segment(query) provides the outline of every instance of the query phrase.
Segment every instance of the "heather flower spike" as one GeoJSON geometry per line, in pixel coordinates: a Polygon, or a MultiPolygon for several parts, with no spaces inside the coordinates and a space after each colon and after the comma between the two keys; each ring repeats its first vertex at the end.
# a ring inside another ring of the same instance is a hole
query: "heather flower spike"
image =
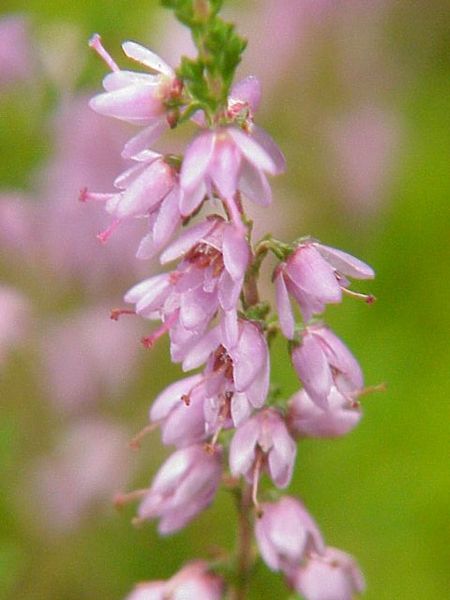
{"type": "Polygon", "coordinates": [[[111,311],[112,319],[129,313],[157,323],[143,341],[149,349],[162,336],[168,335],[172,362],[179,363],[186,375],[160,392],[149,407],[149,422],[129,445],[137,449],[144,434],[159,428],[163,444],[176,447],[157,472],[149,488],[117,495],[116,504],[139,501],[136,523],[157,520],[161,535],[177,533],[211,505],[222,482],[232,491],[238,514],[237,551],[220,551],[220,560],[189,562],[172,578],[138,584],[126,600],[218,600],[222,598],[246,599],[255,560],[251,532],[253,528],[258,551],[270,570],[281,572],[291,589],[309,600],[349,600],[365,588],[360,569],[350,555],[326,546],[319,528],[298,498],[275,495],[290,484],[297,454],[297,439],[343,436],[357,426],[362,415],[358,397],[365,392],[361,368],[349,349],[325,324],[310,320],[331,304],[340,303],[344,294],[373,302],[373,297],[349,290],[350,279],[370,279],[375,275],[368,265],[346,253],[308,238],[289,244],[266,235],[256,244],[252,238],[252,224],[247,215],[248,201],[263,208],[273,201],[269,178],[285,171],[285,158],[274,140],[255,121],[261,98],[261,85],[253,75],[234,83],[234,73],[247,43],[219,15],[221,0],[161,0],[192,33],[198,52],[197,58],[184,58],[176,69],[145,47],[129,40],[121,45],[125,56],[138,70],[123,70],[104,48],[97,34],[89,43],[112,71],[103,78],[104,92],[92,98],[90,105],[97,113],[131,123],[141,128],[125,145],[122,154],[131,164],[112,182],[116,191],[103,193],[82,189],[80,200],[102,202],[111,218],[110,226],[99,236],[104,242],[123,221],[142,219],[148,228],[136,251],[139,259],[159,258],[160,268],[127,290],[124,299],[131,307],[111,311]],[[292,362],[303,387],[288,401],[271,387],[269,342],[281,333],[287,340],[292,362]],[[183,153],[161,155],[153,146],[161,134],[190,120],[196,131],[183,153]],[[259,293],[260,266],[271,251],[278,262],[273,275],[277,313],[259,293]],[[304,323],[297,325],[292,300],[297,304],[304,323]]]}

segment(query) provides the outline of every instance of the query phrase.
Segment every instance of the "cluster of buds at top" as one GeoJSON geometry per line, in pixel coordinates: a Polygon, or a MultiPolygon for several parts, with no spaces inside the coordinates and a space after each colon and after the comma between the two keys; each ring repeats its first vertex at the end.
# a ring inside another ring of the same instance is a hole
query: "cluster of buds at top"
{"type": "MultiPolygon", "coordinates": [[[[177,448],[160,468],[149,488],[117,497],[118,504],[139,497],[138,521],[157,519],[161,535],[178,531],[211,504],[225,472],[228,483],[251,501],[242,503],[240,511],[254,508],[255,534],[261,556],[271,569],[283,573],[289,585],[310,600],[349,600],[365,586],[353,558],[324,544],[318,527],[300,502],[287,496],[274,503],[260,500],[259,481],[266,472],[277,489],[288,487],[294,470],[297,437],[334,437],[346,434],[358,423],[361,415],[358,397],[365,389],[359,364],[341,340],[324,325],[310,320],[323,312],[326,304],[340,302],[344,293],[361,296],[349,290],[349,278],[366,279],[373,277],[373,269],[346,253],[310,240],[288,246],[274,272],[279,326],[270,310],[257,311],[258,295],[247,291],[256,289],[261,257],[251,243],[251,228],[243,207],[246,199],[265,207],[273,199],[267,177],[284,171],[284,156],[269,135],[252,122],[260,100],[260,83],[252,76],[235,85],[213,121],[205,112],[189,110],[196,104],[173,69],[149,50],[131,41],[122,45],[125,55],[148,69],[150,73],[121,70],[95,35],[90,44],[113,70],[103,81],[105,91],[90,102],[93,110],[144,128],[125,145],[122,155],[133,162],[114,182],[117,192],[102,194],[82,190],[82,200],[102,200],[114,222],[100,237],[104,242],[123,219],[146,218],[150,226],[136,253],[141,260],[159,255],[162,266],[177,261],[170,271],[156,274],[133,286],[124,297],[135,308],[114,311],[114,319],[121,313],[135,313],[159,324],[143,341],[150,348],[162,335],[169,334],[171,358],[187,372],[202,369],[165,388],[151,405],[149,429],[160,426],[163,443],[177,448]],[[283,405],[271,404],[269,342],[272,331],[281,331],[289,342],[293,364],[304,387],[283,405]],[[201,128],[183,156],[163,156],[150,147],[164,131],[182,121],[184,114],[201,128]],[[303,321],[302,328],[297,327],[290,296],[297,302],[303,321]],[[206,203],[210,210],[203,219],[197,215],[206,203]],[[186,227],[174,241],[179,228],[186,227]]],[[[140,584],[128,600],[175,598],[214,600],[222,597],[227,585],[203,562],[190,563],[170,580],[140,584]]]]}

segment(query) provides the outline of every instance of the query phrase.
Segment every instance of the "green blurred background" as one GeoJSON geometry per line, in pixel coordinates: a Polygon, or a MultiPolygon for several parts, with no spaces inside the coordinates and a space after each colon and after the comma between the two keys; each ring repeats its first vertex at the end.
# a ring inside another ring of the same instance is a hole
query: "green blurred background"
{"type": "MultiPolygon", "coordinates": [[[[450,246],[449,242],[450,72],[450,13],[445,0],[322,3],[321,13],[299,18],[298,32],[286,32],[291,38],[278,69],[260,76],[266,89],[260,121],[286,152],[289,172],[275,183],[274,233],[293,237],[310,234],[329,244],[348,250],[375,267],[378,278],[367,287],[379,300],[372,307],[350,300],[327,311],[326,319],[360,359],[368,385],[386,382],[387,392],[363,398],[364,416],[360,426],[346,438],[332,441],[312,440],[300,443],[292,493],[300,495],[321,526],[328,543],[356,555],[368,580],[367,600],[443,599],[449,594],[449,418],[450,246]],[[353,135],[338,128],[353,114],[365,114],[382,114],[386,145],[372,150],[384,153],[374,191],[349,200],[351,169],[366,169],[346,156],[371,146],[372,128],[353,135]]],[[[137,530],[131,526],[132,508],[117,514],[108,503],[91,508],[72,530],[55,533],[44,525],[29,485],[30,463],[51,449],[69,417],[52,409],[36,382],[34,344],[24,344],[1,370],[0,475],[3,489],[0,501],[0,597],[36,600],[120,599],[140,580],[168,577],[190,558],[204,555],[209,546],[233,547],[234,514],[231,499],[221,490],[213,507],[177,536],[159,540],[153,523],[137,530]]],[[[157,50],[176,46],[178,33],[168,40],[156,0],[80,1],[2,0],[3,14],[20,13],[28,17],[34,44],[60,53],[53,34],[65,27],[75,39],[62,70],[63,75],[81,61],[69,94],[99,89],[104,68],[83,42],[99,30],[106,45],[118,54],[121,39],[139,40],[157,50]]],[[[23,83],[0,96],[0,189],[26,191],[33,203],[34,177],[53,153],[49,120],[61,100],[57,79],[44,74],[37,95],[23,83]]],[[[144,424],[151,397],[181,373],[169,364],[166,343],[148,353],[142,352],[139,375],[117,402],[100,399],[98,411],[136,431],[144,424]]],[[[3,255],[0,272],[3,280],[25,291],[46,318],[87,302],[71,287],[54,302],[47,302],[58,274],[39,280],[25,264],[13,269],[3,255]]],[[[258,28],[258,15],[269,2],[229,2],[228,11],[249,37],[249,54],[253,45],[271,52],[270,28],[258,28]]],[[[162,450],[155,434],[131,460],[136,468],[133,486],[145,485],[168,450],[162,450]]],[[[280,577],[258,564],[250,598],[285,598],[289,594],[280,577]]],[[[273,379],[290,395],[298,385],[282,343],[273,352],[273,379]]],[[[243,74],[264,69],[264,54],[257,63],[243,65],[243,74]]],[[[130,281],[113,289],[111,302],[116,306],[130,281]]],[[[281,40],[283,27],[272,33],[281,40]]]]}

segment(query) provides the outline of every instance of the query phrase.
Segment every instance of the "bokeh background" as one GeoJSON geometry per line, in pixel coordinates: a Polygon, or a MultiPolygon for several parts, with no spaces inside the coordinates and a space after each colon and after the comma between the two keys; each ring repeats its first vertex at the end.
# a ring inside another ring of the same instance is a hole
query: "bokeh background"
{"type": "MultiPolygon", "coordinates": [[[[348,299],[341,306],[328,309],[326,319],[360,359],[368,384],[387,383],[387,392],[363,398],[364,420],[347,438],[335,441],[310,440],[300,444],[292,493],[300,495],[319,523],[328,542],[357,556],[368,579],[367,600],[443,599],[449,594],[449,414],[450,176],[450,14],[446,0],[230,0],[225,11],[250,41],[240,75],[255,74],[262,80],[264,95],[259,121],[277,139],[288,159],[288,173],[274,182],[276,202],[269,211],[259,213],[260,227],[286,239],[308,234],[353,253],[375,267],[378,279],[366,287],[379,298],[373,307],[348,299]]],[[[190,53],[189,38],[153,0],[77,0],[2,0],[0,22],[0,476],[0,597],[5,599],[52,600],[122,599],[137,581],[171,576],[189,557],[205,557],[208,548],[233,545],[234,511],[226,492],[219,492],[216,504],[179,535],[159,540],[153,523],[137,530],[130,525],[133,507],[116,513],[110,499],[117,490],[145,486],[166,454],[155,432],[136,454],[127,448],[127,440],[145,424],[151,399],[181,372],[170,365],[164,341],[149,353],[138,345],[149,325],[133,318],[115,323],[108,319],[109,308],[120,305],[123,292],[151,268],[132,257],[142,226],[117,232],[104,247],[94,237],[107,223],[101,207],[81,205],[76,199],[82,186],[107,192],[120,169],[119,150],[129,130],[89,112],[86,99],[99,87],[105,67],[85,44],[95,30],[118,57],[121,39],[141,40],[175,64],[180,53],[190,53]]],[[[284,599],[290,594],[279,576],[257,565],[251,598],[284,599]]],[[[272,352],[274,379],[288,396],[298,386],[282,343],[272,352]]],[[[161,141],[161,149],[170,148],[171,139],[161,141]]]]}

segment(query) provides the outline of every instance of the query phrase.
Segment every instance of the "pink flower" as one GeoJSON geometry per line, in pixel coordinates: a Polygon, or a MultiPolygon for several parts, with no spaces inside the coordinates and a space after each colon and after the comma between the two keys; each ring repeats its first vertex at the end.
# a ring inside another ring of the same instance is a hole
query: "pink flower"
{"type": "Polygon", "coordinates": [[[160,519],[158,529],[161,534],[169,534],[181,529],[212,502],[221,479],[222,468],[221,461],[221,451],[217,447],[215,452],[211,453],[206,452],[202,445],[194,445],[177,451],[168,458],[159,470],[154,479],[151,487],[145,496],[139,508],[139,519],[144,520],[156,518],[160,519]]]}
{"type": "Polygon", "coordinates": [[[352,600],[355,593],[362,593],[365,589],[365,582],[362,574],[355,560],[349,555],[338,549],[328,547],[323,555],[312,554],[304,565],[299,566],[298,570],[292,576],[291,581],[297,592],[303,595],[306,600],[352,600]]]}
{"type": "Polygon", "coordinates": [[[342,395],[336,388],[332,387],[328,397],[326,409],[319,407],[308,395],[305,390],[301,390],[292,396],[289,402],[288,414],[287,418],[291,431],[300,436],[322,438],[332,438],[342,436],[346,434],[356,427],[360,420],[362,415],[360,406],[358,402],[342,395]]]}
{"type": "Polygon", "coordinates": [[[167,118],[168,112],[166,104],[169,100],[178,97],[181,91],[180,85],[172,68],[150,50],[132,41],[127,41],[122,44],[122,48],[127,57],[139,63],[151,71],[151,73],[143,73],[132,71],[121,70],[103,47],[99,35],[94,35],[90,44],[106,62],[113,71],[102,80],[105,93],[95,96],[90,103],[91,108],[101,114],[109,116],[138,125],[143,125],[147,127],[130,140],[126,145],[123,152],[124,158],[137,158],[141,152],[146,150],[164,131],[169,125],[167,118]]]}
{"type": "Polygon", "coordinates": [[[164,326],[148,338],[149,345],[164,332],[170,330],[172,345],[172,358],[177,362],[184,359],[185,354],[205,331],[209,323],[219,308],[234,315],[249,259],[249,248],[245,237],[232,225],[217,217],[213,217],[188,230],[161,255],[161,262],[165,263],[182,256],[183,260],[174,271],[149,278],[131,288],[125,296],[125,301],[134,303],[138,314],[151,319],[162,319],[164,326]]]}
{"type": "Polygon", "coordinates": [[[268,470],[272,479],[277,487],[284,488],[289,484],[292,474],[296,453],[296,444],[289,434],[285,422],[279,413],[273,409],[265,409],[239,426],[231,442],[229,459],[232,476],[243,475],[250,482],[254,483],[263,468],[268,470]]]}
{"type": "Polygon", "coordinates": [[[181,169],[180,182],[183,194],[180,207],[183,214],[190,214],[199,206],[206,194],[212,195],[215,189],[225,202],[235,224],[242,229],[241,214],[242,210],[235,196],[237,191],[241,191],[251,200],[265,207],[271,202],[271,192],[265,173],[276,175],[284,169],[284,159],[280,151],[271,138],[262,129],[252,128],[251,135],[238,127],[231,125],[201,132],[187,148],[181,169]]]}
{"type": "Polygon", "coordinates": [[[186,565],[176,574],[166,582],[162,581],[158,581],[138,584],[133,592],[128,596],[126,600],[220,600],[222,596],[224,584],[222,579],[218,576],[210,572],[208,564],[204,561],[194,561],[186,565]]]}
{"type": "Polygon", "coordinates": [[[202,379],[201,375],[194,375],[173,383],[157,396],[150,409],[150,421],[156,423],[160,423],[163,443],[167,445],[174,445],[179,448],[198,443],[205,439],[205,422],[202,392],[197,385],[202,379]],[[189,395],[189,402],[184,401],[189,395]]]}
{"type": "Polygon", "coordinates": [[[208,426],[214,429],[214,424],[217,419],[217,424],[227,418],[231,418],[235,425],[243,421],[249,414],[251,407],[260,408],[264,403],[268,392],[270,367],[267,343],[263,335],[256,324],[240,319],[237,325],[237,340],[230,344],[224,339],[223,328],[219,326],[213,329],[198,342],[187,355],[183,362],[183,370],[190,370],[198,367],[206,361],[206,367],[203,373],[203,387],[206,398],[216,398],[216,403],[209,405],[208,426]]]}
{"type": "Polygon", "coordinates": [[[286,575],[295,572],[310,551],[315,551],[321,554],[325,549],[321,534],[316,524],[300,501],[289,496],[285,496],[275,503],[265,503],[260,506],[264,514],[256,521],[255,532],[258,547],[263,559],[270,568],[275,571],[282,570],[286,575]]]}
{"type": "Polygon", "coordinates": [[[342,396],[352,399],[363,387],[363,376],[359,364],[346,346],[328,327],[319,324],[307,327],[302,335],[301,344],[294,347],[292,354],[293,363],[308,395],[320,407],[326,410],[328,400],[334,386],[342,396]]]}
{"type": "MultiPolygon", "coordinates": [[[[346,277],[352,277],[358,279],[369,279],[374,277],[374,272],[368,265],[344,252],[315,242],[311,241],[300,244],[288,258],[286,262],[280,264],[276,271],[276,283],[277,303],[281,327],[285,336],[292,340],[294,333],[295,323],[288,295],[291,294],[299,304],[304,320],[308,321],[312,316],[323,312],[327,303],[339,303],[342,299],[342,292],[346,292],[352,295],[359,295],[347,290],[349,283],[346,277]]],[[[373,301],[373,296],[363,296],[367,302],[373,301]]]]}
{"type": "Polygon", "coordinates": [[[178,182],[178,177],[173,167],[166,163],[162,155],[155,153],[150,153],[146,159],[131,167],[117,177],[113,185],[122,191],[110,194],[92,193],[84,189],[80,196],[81,201],[94,200],[105,202],[106,209],[114,218],[111,226],[98,236],[102,241],[106,241],[120,223],[129,219],[148,217],[150,227],[150,231],[141,242],[138,252],[138,258],[150,258],[169,241],[181,219],[179,209],[180,192],[178,182]]]}

